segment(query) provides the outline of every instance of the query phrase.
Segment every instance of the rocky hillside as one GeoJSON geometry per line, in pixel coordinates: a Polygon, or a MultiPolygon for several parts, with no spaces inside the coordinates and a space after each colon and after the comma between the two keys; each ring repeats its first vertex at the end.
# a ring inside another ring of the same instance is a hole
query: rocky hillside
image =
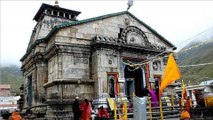
{"type": "Polygon", "coordinates": [[[0,72],[1,72],[0,81],[1,84],[10,84],[11,86],[11,91],[12,95],[16,95],[19,94],[20,90],[19,89],[22,83],[22,72],[21,72],[19,67],[15,65],[9,65],[11,66],[7,66],[1,67],[0,72]]]}
{"type": "MultiPolygon", "coordinates": [[[[207,63],[213,62],[213,29],[209,31],[208,31],[197,38],[195,39],[185,47],[178,52],[178,58],[177,63],[178,61],[179,66],[186,65],[191,65],[207,63]]],[[[213,79],[213,64],[209,64],[207,65],[192,67],[180,67],[181,73],[182,71],[183,78],[186,83],[190,82],[192,84],[196,84],[201,82],[201,81],[213,79]]]]}

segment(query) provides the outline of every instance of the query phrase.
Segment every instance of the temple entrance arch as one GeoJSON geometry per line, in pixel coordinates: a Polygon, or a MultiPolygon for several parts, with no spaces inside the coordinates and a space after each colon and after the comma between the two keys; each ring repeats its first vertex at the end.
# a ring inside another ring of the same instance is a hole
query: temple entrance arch
{"type": "Polygon", "coordinates": [[[143,68],[135,68],[128,65],[126,65],[124,70],[124,74],[126,85],[126,94],[129,98],[130,97],[133,95],[134,92],[136,96],[141,97],[142,95],[142,87],[143,89],[146,83],[145,84],[145,79],[144,72],[143,68]]]}

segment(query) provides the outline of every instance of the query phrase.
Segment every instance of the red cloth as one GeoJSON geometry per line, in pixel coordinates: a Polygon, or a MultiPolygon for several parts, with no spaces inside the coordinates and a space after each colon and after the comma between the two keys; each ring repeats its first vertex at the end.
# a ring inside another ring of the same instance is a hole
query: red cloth
{"type": "Polygon", "coordinates": [[[119,94],[119,84],[117,80],[116,81],[116,91],[115,95],[118,96],[119,94]]]}
{"type": "Polygon", "coordinates": [[[91,106],[89,102],[88,106],[85,101],[80,105],[80,109],[82,113],[81,114],[81,119],[79,120],[90,120],[91,108],[91,106]]]}
{"type": "Polygon", "coordinates": [[[109,116],[106,109],[101,110],[103,109],[99,109],[98,112],[98,117],[101,118],[109,118],[109,116]]]}
{"type": "Polygon", "coordinates": [[[190,112],[190,110],[192,106],[191,104],[191,100],[190,99],[186,99],[185,108],[185,109],[189,114],[190,112]]]}
{"type": "Polygon", "coordinates": [[[20,112],[13,112],[10,118],[10,120],[22,120],[22,118],[20,114],[18,113],[20,112]]]}

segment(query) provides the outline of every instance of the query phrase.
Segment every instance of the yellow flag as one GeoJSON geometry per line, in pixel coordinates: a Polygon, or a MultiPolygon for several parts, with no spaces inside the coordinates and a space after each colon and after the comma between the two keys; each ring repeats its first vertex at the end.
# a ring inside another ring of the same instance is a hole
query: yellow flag
{"type": "Polygon", "coordinates": [[[181,78],[181,74],[177,64],[176,63],[175,59],[174,58],[172,52],[169,56],[166,67],[164,73],[163,81],[161,83],[159,90],[159,98],[160,98],[164,89],[170,84],[174,81],[181,78]]]}

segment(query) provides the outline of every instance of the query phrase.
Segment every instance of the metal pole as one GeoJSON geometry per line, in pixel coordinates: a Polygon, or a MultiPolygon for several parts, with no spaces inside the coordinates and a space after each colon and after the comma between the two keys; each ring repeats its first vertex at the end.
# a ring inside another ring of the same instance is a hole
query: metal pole
{"type": "Polygon", "coordinates": [[[160,110],[161,120],[165,119],[163,117],[162,104],[162,100],[160,98],[160,110]]]}
{"type": "Polygon", "coordinates": [[[114,120],[117,120],[117,112],[116,105],[116,101],[114,99],[114,120]]]}
{"type": "Polygon", "coordinates": [[[174,111],[174,94],[172,92],[171,96],[172,102],[172,107],[174,111]]]}
{"type": "Polygon", "coordinates": [[[151,103],[151,99],[152,98],[148,97],[149,107],[150,119],[151,120],[152,120],[152,108],[151,103]]]}

